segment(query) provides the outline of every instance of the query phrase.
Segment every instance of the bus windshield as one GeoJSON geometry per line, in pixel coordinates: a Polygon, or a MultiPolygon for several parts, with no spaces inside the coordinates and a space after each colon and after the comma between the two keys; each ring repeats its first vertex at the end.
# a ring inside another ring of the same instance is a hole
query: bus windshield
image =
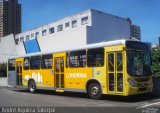
{"type": "Polygon", "coordinates": [[[141,76],[150,76],[151,74],[151,66],[150,62],[151,64],[151,60],[150,56],[151,57],[149,52],[141,51],[132,50],[128,50],[127,53],[127,63],[128,61],[127,65],[128,69],[127,70],[129,75],[134,76],[140,77],[141,76]]]}

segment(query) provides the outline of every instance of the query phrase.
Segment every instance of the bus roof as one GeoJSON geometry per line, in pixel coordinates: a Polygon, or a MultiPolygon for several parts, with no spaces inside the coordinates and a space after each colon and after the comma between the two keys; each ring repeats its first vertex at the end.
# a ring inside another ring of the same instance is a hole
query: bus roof
{"type": "Polygon", "coordinates": [[[85,45],[80,47],[68,48],[56,50],[53,49],[52,51],[42,52],[33,53],[25,55],[17,56],[10,56],[8,59],[20,58],[32,56],[41,55],[49,54],[53,53],[57,53],[69,51],[74,51],[86,49],[92,49],[102,47],[108,46],[121,45],[125,45],[126,41],[134,41],[132,40],[127,40],[121,39],[123,40],[118,40],[103,42],[97,43],[85,45]]]}

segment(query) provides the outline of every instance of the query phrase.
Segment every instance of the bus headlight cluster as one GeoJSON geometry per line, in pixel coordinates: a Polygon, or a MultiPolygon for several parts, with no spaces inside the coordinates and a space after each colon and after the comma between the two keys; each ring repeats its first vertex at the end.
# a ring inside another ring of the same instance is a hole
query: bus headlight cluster
{"type": "Polygon", "coordinates": [[[129,84],[134,87],[138,86],[137,85],[136,82],[132,79],[128,79],[129,84]]]}

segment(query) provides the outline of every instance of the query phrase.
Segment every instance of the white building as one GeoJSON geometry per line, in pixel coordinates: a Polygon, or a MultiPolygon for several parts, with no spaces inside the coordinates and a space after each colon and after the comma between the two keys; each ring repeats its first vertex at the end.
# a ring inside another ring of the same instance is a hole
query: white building
{"type": "Polygon", "coordinates": [[[5,37],[3,37],[0,41],[0,63],[7,62],[8,57],[13,56],[17,56],[18,55],[15,42],[14,39],[14,37],[12,33],[11,35],[9,35],[5,37]]]}
{"type": "Polygon", "coordinates": [[[19,54],[25,54],[25,50],[24,46],[22,42],[25,42],[36,38],[38,42],[41,52],[48,51],[55,49],[58,49],[69,48],[77,46],[82,46],[88,44],[105,41],[107,41],[119,39],[130,39],[131,35],[131,22],[127,20],[129,19],[119,17],[92,9],[90,9],[83,12],[70,16],[64,18],[34,29],[19,34],[15,36],[16,41],[17,45],[16,45],[18,49],[17,50],[19,54]]]}

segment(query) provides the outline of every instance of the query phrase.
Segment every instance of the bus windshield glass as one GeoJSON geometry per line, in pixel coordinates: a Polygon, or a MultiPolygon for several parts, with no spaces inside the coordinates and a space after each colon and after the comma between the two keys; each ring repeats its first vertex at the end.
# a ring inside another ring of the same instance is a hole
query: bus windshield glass
{"type": "Polygon", "coordinates": [[[128,50],[127,53],[127,63],[128,61],[127,65],[128,69],[127,70],[129,75],[134,76],[140,77],[141,76],[150,76],[151,74],[151,66],[150,62],[151,64],[151,60],[150,56],[151,57],[149,52],[144,51],[128,50]]]}

